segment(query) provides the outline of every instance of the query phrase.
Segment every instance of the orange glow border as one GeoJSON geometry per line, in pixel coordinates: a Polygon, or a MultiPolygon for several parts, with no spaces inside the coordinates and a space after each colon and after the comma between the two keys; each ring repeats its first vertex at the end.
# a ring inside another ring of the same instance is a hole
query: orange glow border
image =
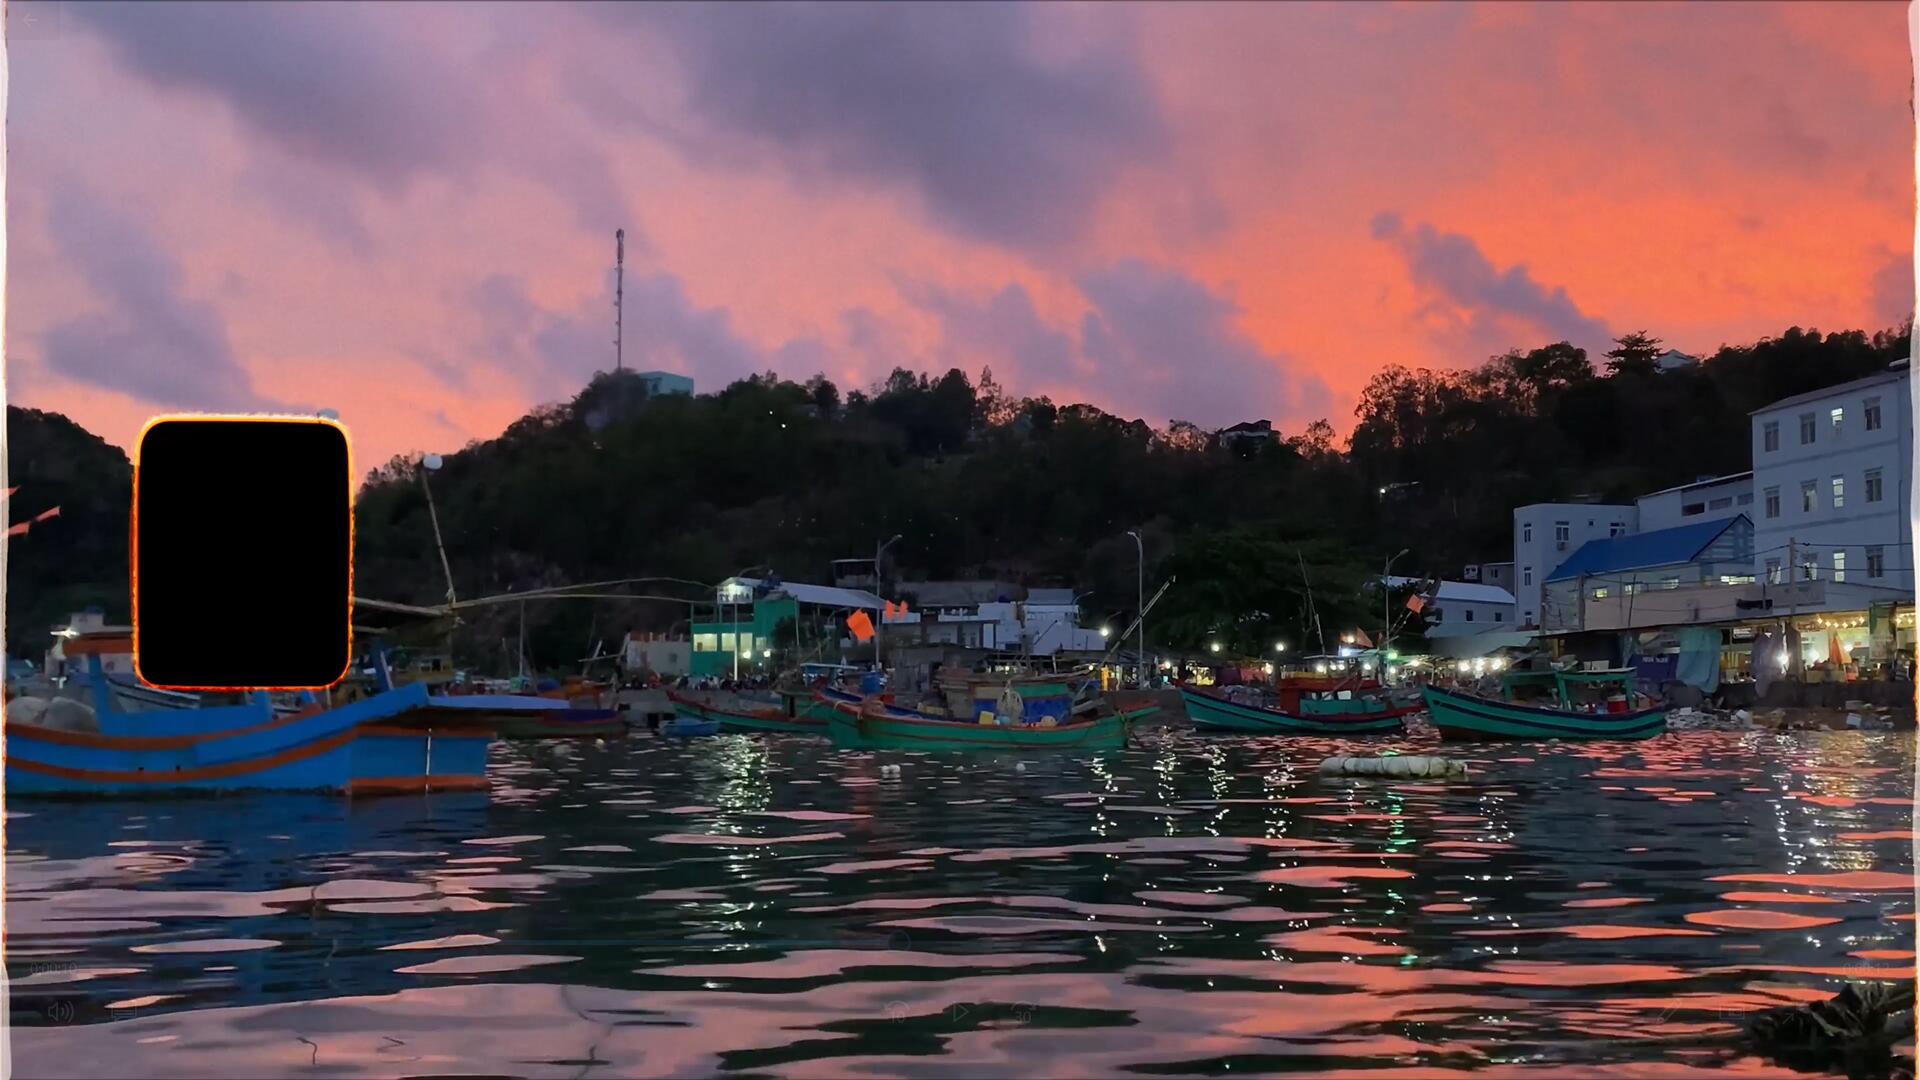
{"type": "Polygon", "coordinates": [[[343,423],[329,417],[283,414],[217,414],[169,413],[152,416],[142,426],[133,446],[133,495],[130,511],[130,546],[129,551],[133,663],[135,677],[144,685],[165,690],[215,692],[289,691],[325,691],[339,685],[351,670],[353,658],[353,592],[354,556],[357,528],[354,510],[354,450],[351,435],[343,423]],[[157,684],[147,680],[140,668],[140,643],[138,551],[140,460],[145,438],[153,428],[163,423],[181,421],[255,423],[304,423],[328,425],[339,431],[347,450],[348,551],[347,654],[340,673],[329,682],[320,685],[288,686],[221,685],[203,686],[157,684]]]}

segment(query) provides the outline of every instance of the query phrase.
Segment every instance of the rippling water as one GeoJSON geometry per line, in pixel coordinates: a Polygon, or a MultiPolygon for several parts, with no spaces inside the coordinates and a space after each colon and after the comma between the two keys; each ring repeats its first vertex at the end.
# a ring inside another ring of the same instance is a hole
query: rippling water
{"type": "Polygon", "coordinates": [[[1349,1075],[1787,1075],[1783,1067],[1733,1048],[1740,1013],[1827,996],[1842,978],[1912,978],[1912,735],[1849,733],[1671,735],[1651,743],[1448,748],[1474,766],[1467,781],[1395,784],[1315,775],[1335,741],[1163,735],[1144,748],[1102,757],[992,758],[841,752],[809,738],[630,739],[599,745],[520,744],[496,748],[493,795],[363,801],[277,796],[112,804],[17,803],[7,815],[6,909],[15,1067],[20,1076],[703,1076],[1062,1076],[1279,1072],[1349,1075]]]}

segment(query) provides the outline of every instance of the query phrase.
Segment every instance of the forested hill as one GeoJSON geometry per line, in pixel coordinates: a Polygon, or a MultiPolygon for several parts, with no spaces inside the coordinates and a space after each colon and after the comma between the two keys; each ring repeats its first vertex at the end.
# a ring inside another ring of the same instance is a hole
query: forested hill
{"type": "Polygon", "coordinates": [[[87,606],[100,606],[111,623],[124,624],[131,618],[128,563],[132,470],[127,454],[59,414],[8,406],[6,422],[6,485],[16,489],[8,499],[9,521],[28,524],[27,535],[7,538],[6,628],[9,653],[38,661],[51,643],[50,630],[87,606]],[[30,519],[57,506],[60,516],[36,523],[30,519]]]}
{"type": "MultiPolygon", "coordinates": [[[[879,539],[904,536],[889,552],[903,577],[988,577],[1090,590],[1082,608],[1124,626],[1135,601],[1135,527],[1145,533],[1150,582],[1179,577],[1152,621],[1155,641],[1265,652],[1277,638],[1306,643],[1306,583],[1326,625],[1378,626],[1382,609],[1359,588],[1387,556],[1406,548],[1395,573],[1454,575],[1462,563],[1509,558],[1511,508],[1527,502],[1590,495],[1612,500],[1749,466],[1748,412],[1772,400],[1863,376],[1908,353],[1908,332],[1823,334],[1796,329],[1750,346],[1724,348],[1696,368],[1656,373],[1657,342],[1635,335],[1595,362],[1566,343],[1506,354],[1467,371],[1382,370],[1365,392],[1345,449],[1324,420],[1265,443],[1222,441],[1189,423],[1158,429],[1090,407],[1008,397],[985,372],[977,382],[956,369],[936,378],[897,369],[883,386],[845,394],[820,377],[803,384],[758,376],[711,394],[647,399],[636,376],[601,375],[571,402],[536,409],[497,437],[450,455],[430,480],[457,592],[463,598],[555,585],[651,576],[709,582],[764,564],[789,581],[823,581],[831,559],[871,556],[879,539]]],[[[446,594],[417,465],[399,458],[370,475],[358,507],[356,589],[361,595],[431,604],[446,594]]],[[[667,629],[687,615],[684,605],[566,601],[527,605],[528,642],[541,665],[560,665],[631,628],[667,629]]],[[[456,638],[466,664],[504,664],[518,613],[503,607],[467,617],[456,638]]],[[[120,544],[79,569],[125,594],[125,517],[107,531],[120,544]]],[[[686,596],[698,591],[662,582],[637,591],[686,596]]]]}

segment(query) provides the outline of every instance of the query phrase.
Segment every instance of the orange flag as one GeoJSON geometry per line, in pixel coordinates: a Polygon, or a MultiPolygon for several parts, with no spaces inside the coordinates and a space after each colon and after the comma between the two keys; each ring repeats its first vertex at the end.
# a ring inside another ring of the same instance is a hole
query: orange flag
{"type": "Polygon", "coordinates": [[[1425,600],[1417,594],[1409,596],[1406,603],[1406,607],[1409,611],[1417,614],[1422,611],[1425,605],[1425,600]]]}
{"type": "Polygon", "coordinates": [[[7,535],[12,536],[22,536],[27,534],[30,528],[30,523],[22,523],[9,527],[7,531],[7,535]]]}
{"type": "Polygon", "coordinates": [[[17,491],[19,487],[15,486],[6,488],[6,495],[9,497],[17,491]]]}
{"type": "Polygon", "coordinates": [[[60,507],[56,506],[41,513],[33,518],[33,522],[43,522],[51,519],[60,516],[60,507]]]}
{"type": "Polygon", "coordinates": [[[1371,648],[1372,644],[1369,638],[1361,631],[1356,629],[1352,636],[1355,643],[1363,647],[1371,648]]]}
{"type": "Polygon", "coordinates": [[[856,611],[846,619],[847,625],[857,641],[866,642],[874,636],[874,628],[871,620],[865,611],[856,611]]]}

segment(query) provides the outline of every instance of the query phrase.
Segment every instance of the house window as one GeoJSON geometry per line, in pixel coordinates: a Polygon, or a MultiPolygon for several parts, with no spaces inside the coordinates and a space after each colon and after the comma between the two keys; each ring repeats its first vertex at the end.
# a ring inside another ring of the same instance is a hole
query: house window
{"type": "Polygon", "coordinates": [[[1659,587],[1664,590],[1677,589],[1680,584],[1680,580],[1676,575],[1662,580],[1659,587]]]}
{"type": "Polygon", "coordinates": [[[1704,504],[1698,503],[1682,505],[1682,516],[1695,516],[1704,513],[1706,508],[1704,504]]]}
{"type": "Polygon", "coordinates": [[[1876,468],[1867,470],[1865,474],[1865,501],[1869,503],[1876,503],[1881,501],[1883,496],[1882,475],[1882,469],[1876,468]]]}
{"type": "Polygon", "coordinates": [[[1845,582],[1845,572],[1846,554],[1844,550],[1837,550],[1832,553],[1832,580],[1836,582],[1845,582]]]}
{"type": "Polygon", "coordinates": [[[1837,475],[1831,478],[1832,496],[1832,506],[1836,509],[1844,508],[1844,492],[1845,482],[1843,476],[1837,475]]]}
{"type": "Polygon", "coordinates": [[[1773,452],[1779,450],[1779,421],[1768,421],[1763,426],[1763,446],[1765,452],[1773,452]]]}
{"type": "Polygon", "coordinates": [[[1496,610],[1494,613],[1494,620],[1497,622],[1504,622],[1504,612],[1496,610]]]}
{"type": "Polygon", "coordinates": [[[1712,500],[1708,503],[1708,509],[1724,509],[1729,507],[1733,504],[1730,498],[1720,498],[1712,500]]]}
{"type": "Polygon", "coordinates": [[[1819,566],[1816,555],[1810,554],[1802,557],[1801,568],[1801,579],[1809,581],[1817,579],[1819,566]]]}
{"type": "Polygon", "coordinates": [[[1806,445],[1814,444],[1816,435],[1815,418],[1815,413],[1808,412],[1800,415],[1799,423],[1800,445],[1806,445]]]}
{"type": "Polygon", "coordinates": [[[1766,579],[1769,584],[1779,584],[1781,580],[1781,560],[1774,558],[1768,558],[1765,563],[1765,569],[1766,579]]]}
{"type": "Polygon", "coordinates": [[[1873,431],[1881,428],[1881,416],[1880,397],[1865,398],[1863,405],[1864,430],[1873,431]]]}
{"type": "Polygon", "coordinates": [[[1815,481],[1811,480],[1802,481],[1801,489],[1803,513],[1811,513],[1815,511],[1817,498],[1817,486],[1815,481]]]}
{"type": "Polygon", "coordinates": [[[1736,504],[1743,506],[1751,505],[1753,501],[1753,497],[1751,493],[1743,493],[1736,497],[1736,504]]]}
{"type": "Polygon", "coordinates": [[[1475,618],[1475,613],[1474,609],[1469,608],[1465,610],[1464,621],[1473,622],[1475,618]]]}
{"type": "Polygon", "coordinates": [[[1622,586],[1623,595],[1634,595],[1644,590],[1639,582],[1629,582],[1622,586]]]}
{"type": "Polygon", "coordinates": [[[1562,521],[1555,523],[1555,541],[1557,546],[1564,549],[1570,539],[1570,522],[1562,521]]]}
{"type": "Polygon", "coordinates": [[[1598,587],[1592,590],[1592,598],[1596,600],[1605,599],[1609,594],[1608,588],[1604,587],[1598,587]]]}
{"type": "Polygon", "coordinates": [[[1755,580],[1754,575],[1748,574],[1743,575],[1722,575],[1719,580],[1722,585],[1740,585],[1753,584],[1755,580]]]}
{"type": "Polygon", "coordinates": [[[1781,508],[1780,489],[1776,486],[1765,489],[1764,496],[1764,516],[1771,519],[1779,517],[1781,508]]]}
{"type": "Polygon", "coordinates": [[[1609,524],[1609,537],[1616,537],[1623,534],[1625,530],[1625,526],[1623,522],[1614,521],[1609,524]]]}
{"type": "Polygon", "coordinates": [[[1844,407],[1836,407],[1830,410],[1830,422],[1834,433],[1837,434],[1841,431],[1844,425],[1844,407]]]}
{"type": "Polygon", "coordinates": [[[718,651],[717,635],[712,633],[698,633],[693,636],[693,650],[699,652],[711,652],[718,651]]]}
{"type": "Polygon", "coordinates": [[[1522,543],[1531,543],[1533,531],[1531,522],[1522,523],[1522,543]]]}
{"type": "Polygon", "coordinates": [[[1884,561],[1885,555],[1884,546],[1868,546],[1865,550],[1865,558],[1866,574],[1869,579],[1877,579],[1884,576],[1885,568],[1884,561]]]}
{"type": "Polygon", "coordinates": [[[1530,586],[1533,584],[1533,575],[1531,566],[1524,566],[1522,569],[1522,586],[1530,586]]]}

